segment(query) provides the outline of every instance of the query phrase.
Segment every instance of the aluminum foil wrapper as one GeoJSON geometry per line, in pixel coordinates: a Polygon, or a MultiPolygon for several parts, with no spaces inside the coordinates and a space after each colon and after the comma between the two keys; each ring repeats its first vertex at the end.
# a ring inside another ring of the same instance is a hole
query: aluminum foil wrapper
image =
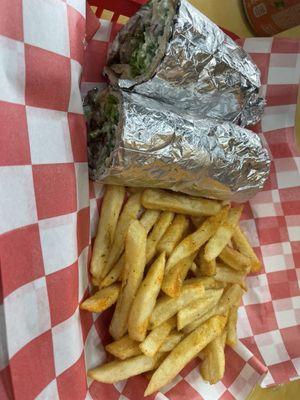
{"type": "Polygon", "coordinates": [[[186,193],[192,195],[224,200],[245,201],[255,195],[258,190],[262,188],[268,176],[270,162],[267,150],[263,146],[259,136],[248,130],[229,122],[219,123],[214,120],[185,118],[154,100],[123,91],[116,94],[120,100],[120,116],[116,134],[115,146],[104,166],[90,165],[91,179],[105,183],[139,187],[163,188],[186,193]]]}
{"type": "Polygon", "coordinates": [[[120,36],[131,30],[132,22],[138,18],[143,18],[144,12],[143,6],[117,36],[110,48],[105,72],[114,86],[160,100],[175,106],[178,110],[200,117],[230,121],[244,126],[253,124],[260,120],[264,109],[265,101],[259,97],[260,79],[260,72],[248,54],[241,48],[216,25],[185,0],[175,0],[176,13],[170,31],[168,40],[166,40],[164,53],[155,66],[154,73],[150,76],[146,74],[140,79],[119,79],[109,66],[113,64],[116,55],[120,47],[120,36]]]}

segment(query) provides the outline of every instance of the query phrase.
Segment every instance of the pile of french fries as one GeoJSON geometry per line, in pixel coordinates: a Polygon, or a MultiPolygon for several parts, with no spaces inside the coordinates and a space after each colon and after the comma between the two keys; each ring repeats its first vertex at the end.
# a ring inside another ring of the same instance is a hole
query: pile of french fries
{"type": "Polygon", "coordinates": [[[106,186],[91,262],[92,283],[99,289],[81,304],[81,309],[99,313],[115,304],[115,310],[110,324],[109,331],[114,341],[106,346],[106,351],[114,356],[114,360],[89,371],[88,375],[95,380],[106,383],[113,383],[143,373],[150,379],[145,395],[150,395],[169,383],[191,360],[197,357],[201,360],[200,371],[202,378],[212,384],[222,379],[225,367],[224,345],[235,346],[237,339],[236,333],[237,311],[243,294],[246,290],[245,277],[250,272],[256,271],[262,266],[239,225],[242,207],[231,208],[227,203],[160,190],[146,189],[128,189],[129,196],[126,202],[126,188],[118,186],[106,186]]]}

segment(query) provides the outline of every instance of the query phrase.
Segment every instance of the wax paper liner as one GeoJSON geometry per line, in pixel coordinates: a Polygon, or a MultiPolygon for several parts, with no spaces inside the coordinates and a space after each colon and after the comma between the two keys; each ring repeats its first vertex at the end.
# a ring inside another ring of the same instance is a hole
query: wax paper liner
{"type": "MultiPolygon", "coordinates": [[[[79,311],[78,304],[88,293],[88,266],[91,239],[95,234],[101,200],[102,188],[89,182],[86,154],[86,135],[79,90],[79,82],[85,38],[85,2],[80,0],[13,0],[5,0],[0,3],[0,106],[1,124],[0,147],[0,257],[1,268],[0,343],[0,399],[93,399],[140,400],[147,382],[142,376],[114,385],[99,384],[86,379],[86,369],[103,362],[105,358],[104,345],[110,340],[107,331],[111,310],[99,316],[79,311]]],[[[300,208],[300,159],[294,139],[294,124],[299,75],[299,42],[285,39],[248,39],[242,44],[262,70],[263,90],[267,97],[268,107],[257,132],[264,138],[272,156],[271,176],[264,190],[245,206],[242,224],[265,267],[260,273],[248,278],[249,290],[239,311],[238,335],[241,341],[235,350],[226,349],[227,365],[224,380],[213,387],[199,379],[196,361],[187,366],[173,383],[151,399],[244,399],[259,380],[263,377],[262,385],[281,383],[300,376],[299,324],[300,208]],[[265,364],[270,372],[263,376],[265,364]]],[[[104,22],[88,47],[82,87],[85,91],[99,82],[108,42],[119,27],[104,22]]]]}

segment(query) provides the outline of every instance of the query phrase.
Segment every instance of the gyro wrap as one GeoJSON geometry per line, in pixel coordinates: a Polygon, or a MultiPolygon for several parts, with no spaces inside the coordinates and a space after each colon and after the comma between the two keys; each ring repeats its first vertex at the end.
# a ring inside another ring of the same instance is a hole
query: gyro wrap
{"type": "Polygon", "coordinates": [[[260,86],[260,72],[248,54],[241,48],[215,24],[185,0],[152,0],[140,9],[121,30],[109,49],[107,65],[105,72],[114,86],[160,100],[166,103],[173,105],[179,110],[203,118],[209,118],[230,121],[245,126],[257,122],[263,113],[264,101],[258,94],[260,86]]]}

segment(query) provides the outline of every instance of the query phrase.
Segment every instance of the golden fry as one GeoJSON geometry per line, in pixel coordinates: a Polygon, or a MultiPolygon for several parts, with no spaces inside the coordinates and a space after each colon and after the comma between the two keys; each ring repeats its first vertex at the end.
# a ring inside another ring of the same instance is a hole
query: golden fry
{"type": "Polygon", "coordinates": [[[140,355],[124,360],[115,360],[88,371],[88,376],[93,379],[100,382],[112,384],[122,380],[124,380],[137,375],[151,370],[155,368],[159,365],[161,354],[156,355],[158,356],[153,357],[149,357],[144,355],[140,355]]]}
{"type": "Polygon", "coordinates": [[[141,217],[140,222],[144,227],[147,233],[148,234],[151,230],[157,221],[160,215],[160,212],[156,210],[146,210],[141,217]]]}
{"type": "Polygon", "coordinates": [[[211,200],[189,196],[173,192],[168,192],[163,190],[153,189],[146,189],[143,194],[142,198],[142,202],[143,206],[147,209],[154,209],[158,210],[169,211],[181,214],[198,217],[199,216],[208,216],[217,214],[220,211],[221,207],[220,203],[214,200],[211,200]]]}
{"type": "Polygon", "coordinates": [[[174,214],[170,212],[164,212],[160,214],[159,218],[154,226],[147,239],[146,254],[146,263],[150,262],[156,254],[158,244],[166,231],[170,225],[174,217],[174,214]]]}
{"type": "Polygon", "coordinates": [[[126,238],[125,253],[125,262],[124,273],[121,290],[110,326],[109,331],[114,339],[117,340],[124,336],[127,330],[128,319],[130,310],[137,291],[143,278],[146,258],[145,256],[146,252],[146,243],[147,235],[144,227],[136,220],[130,224],[126,238]]]}
{"type": "Polygon", "coordinates": [[[228,285],[226,283],[218,281],[215,280],[214,277],[199,277],[195,278],[187,279],[184,283],[185,285],[192,284],[201,284],[203,285],[205,289],[217,289],[224,288],[228,285]]]}
{"type": "Polygon", "coordinates": [[[193,253],[193,254],[186,258],[182,260],[171,269],[164,277],[162,285],[162,291],[166,294],[171,297],[179,297],[181,293],[181,289],[183,282],[187,275],[190,268],[193,263],[193,260],[196,254],[197,253],[193,253]]]}
{"type": "Polygon", "coordinates": [[[243,208],[242,206],[236,208],[232,208],[229,210],[227,219],[218,228],[214,234],[205,245],[204,258],[209,262],[218,257],[221,252],[225,247],[228,243],[232,236],[239,221],[243,208]]]}
{"type": "Polygon", "coordinates": [[[184,333],[183,332],[179,332],[175,329],[172,331],[171,331],[160,348],[160,352],[168,352],[172,351],[175,346],[183,339],[184,335],[184,333]]]}
{"type": "Polygon", "coordinates": [[[176,314],[179,310],[187,305],[193,301],[200,298],[204,296],[205,292],[202,283],[197,282],[190,284],[185,284],[182,286],[181,295],[176,298],[172,298],[168,296],[163,296],[158,299],[154,309],[150,318],[150,330],[156,327],[176,314]]]}
{"type": "Polygon", "coordinates": [[[115,264],[118,260],[124,249],[126,236],[130,223],[136,220],[138,215],[141,210],[141,193],[138,193],[131,196],[127,201],[122,211],[117,224],[114,240],[111,249],[110,253],[108,257],[106,273],[102,275],[105,276],[115,264]]]}
{"type": "Polygon", "coordinates": [[[187,334],[191,332],[197,328],[210,318],[216,315],[222,315],[227,313],[231,306],[238,304],[244,292],[240,285],[234,283],[232,286],[225,290],[218,304],[205,314],[197,320],[187,325],[183,328],[184,333],[187,334]]]}
{"type": "Polygon", "coordinates": [[[205,249],[201,248],[198,254],[197,260],[198,262],[200,274],[200,276],[214,276],[216,273],[216,260],[214,259],[208,262],[204,257],[204,250],[205,249]]]}
{"type": "Polygon", "coordinates": [[[166,267],[166,272],[167,272],[180,261],[200,249],[200,248],[215,232],[226,217],[229,209],[225,207],[217,214],[211,217],[207,218],[203,224],[193,233],[188,236],[179,243],[175,248],[173,252],[169,258],[166,267]]]}
{"type": "Polygon", "coordinates": [[[226,332],[225,330],[222,334],[217,337],[206,346],[205,350],[205,356],[203,361],[200,366],[200,372],[204,380],[208,381],[211,384],[215,384],[223,378],[225,370],[225,357],[224,350],[225,344],[226,332]]]}
{"type": "Polygon", "coordinates": [[[237,334],[236,329],[238,313],[238,306],[235,306],[235,305],[230,308],[228,317],[227,326],[227,331],[226,344],[232,347],[236,346],[237,340],[237,334]]]}
{"type": "Polygon", "coordinates": [[[146,335],[150,316],[155,306],[156,300],[160,290],[164,275],[165,261],[166,257],[164,252],[157,258],[151,266],[145,278],[141,284],[137,292],[130,311],[128,322],[128,328],[129,336],[133,339],[140,342],[145,339],[146,335]]]}
{"type": "Polygon", "coordinates": [[[221,263],[217,263],[216,271],[216,275],[213,277],[218,281],[229,283],[235,283],[240,284],[242,288],[246,289],[245,282],[245,276],[247,271],[238,271],[226,266],[226,265],[221,263]]]}
{"type": "Polygon", "coordinates": [[[235,246],[242,254],[250,258],[251,260],[251,272],[256,272],[260,270],[261,268],[261,263],[258,258],[248,241],[248,240],[243,232],[239,226],[237,226],[234,233],[232,238],[235,246]]]}
{"type": "Polygon", "coordinates": [[[226,323],[226,317],[222,316],[217,316],[212,318],[197,329],[180,342],[164,360],[155,372],[152,377],[145,392],[145,396],[155,392],[170,382],[192,359],[196,357],[199,352],[218,336],[220,335],[223,330],[226,323]]]}
{"type": "Polygon", "coordinates": [[[80,306],[81,309],[86,310],[91,312],[95,312],[99,313],[105,310],[111,306],[117,301],[120,291],[120,284],[114,284],[98,291],[93,295],[85,300],[80,306]]]}
{"type": "Polygon", "coordinates": [[[139,342],[132,340],[127,334],[120,339],[105,346],[106,351],[118,358],[122,360],[123,360],[142,354],[142,353],[139,347],[139,342]]]}
{"type": "Polygon", "coordinates": [[[200,318],[210,310],[217,304],[221,297],[223,293],[224,289],[219,289],[215,290],[207,290],[205,293],[205,297],[192,302],[187,307],[183,308],[178,312],[177,317],[177,325],[178,331],[182,329],[187,325],[196,320],[200,318]]]}
{"type": "Polygon", "coordinates": [[[121,186],[106,185],[106,188],[102,204],[100,215],[100,219],[98,225],[98,229],[93,248],[91,264],[91,274],[97,279],[103,276],[107,270],[107,265],[108,257],[114,238],[119,215],[125,198],[125,188],[121,186]]]}
{"type": "Polygon", "coordinates": [[[111,270],[101,282],[100,284],[100,288],[103,288],[108,286],[119,280],[120,276],[121,277],[125,262],[125,258],[124,254],[123,254],[115,265],[111,270]]]}
{"type": "Polygon", "coordinates": [[[174,317],[166,321],[152,330],[145,339],[139,346],[141,351],[147,356],[152,357],[160,350],[160,348],[168,336],[171,331],[176,325],[176,318],[174,317]]]}
{"type": "Polygon", "coordinates": [[[238,271],[245,271],[246,269],[251,267],[251,259],[238,251],[228,246],[226,246],[222,251],[219,256],[222,261],[230,267],[238,271]]]}
{"type": "Polygon", "coordinates": [[[160,242],[157,247],[158,254],[165,251],[167,256],[171,256],[170,255],[176,246],[181,240],[185,233],[186,233],[189,226],[189,221],[187,217],[183,215],[176,215],[173,221],[166,231],[160,242]]]}

